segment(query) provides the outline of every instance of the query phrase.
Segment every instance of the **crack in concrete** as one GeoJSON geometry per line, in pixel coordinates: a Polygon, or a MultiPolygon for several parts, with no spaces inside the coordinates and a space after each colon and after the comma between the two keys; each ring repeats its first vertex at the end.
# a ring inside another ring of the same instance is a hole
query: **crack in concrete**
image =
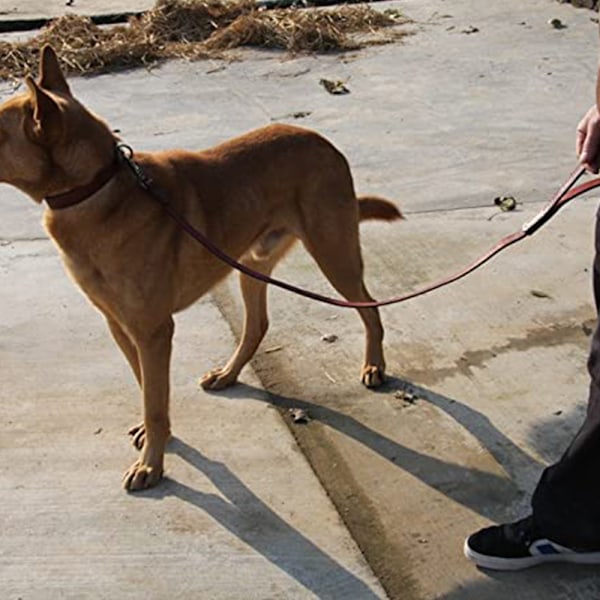
{"type": "Polygon", "coordinates": [[[11,244],[18,243],[25,243],[32,242],[45,241],[49,242],[51,241],[48,237],[44,236],[40,236],[38,237],[20,237],[10,238],[0,237],[0,246],[7,246],[11,244]]]}

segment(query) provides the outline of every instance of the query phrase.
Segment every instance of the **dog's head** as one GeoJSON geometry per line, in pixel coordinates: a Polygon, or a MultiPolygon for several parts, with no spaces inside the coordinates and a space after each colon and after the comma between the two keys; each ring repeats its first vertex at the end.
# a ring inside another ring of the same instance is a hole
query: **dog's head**
{"type": "Polygon", "coordinates": [[[99,169],[103,168],[113,159],[115,138],[106,124],[91,113],[75,99],[61,70],[54,50],[46,45],[41,52],[39,75],[38,80],[26,77],[27,91],[8,100],[0,106],[0,181],[15,186],[39,202],[46,196],[59,194],[87,182],[99,169]]]}

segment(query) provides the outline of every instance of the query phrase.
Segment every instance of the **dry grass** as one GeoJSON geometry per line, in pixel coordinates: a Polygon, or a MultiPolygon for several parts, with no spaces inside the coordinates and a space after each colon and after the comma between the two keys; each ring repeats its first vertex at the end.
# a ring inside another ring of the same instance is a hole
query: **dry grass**
{"type": "Polygon", "coordinates": [[[150,65],[169,58],[196,59],[221,56],[224,50],[245,46],[279,49],[295,52],[318,52],[354,49],[370,44],[391,41],[399,38],[404,32],[389,28],[406,21],[396,13],[379,13],[366,6],[343,6],[328,10],[312,9],[294,9],[258,10],[252,0],[229,1],[211,0],[158,0],[155,8],[139,17],[130,19],[129,24],[100,28],[87,17],[69,15],[53,20],[36,37],[24,42],[0,42],[0,78],[7,79],[21,77],[36,70],[40,49],[46,44],[51,44],[57,52],[63,66],[68,73],[87,74],[150,65]],[[356,34],[369,34],[365,37],[358,41],[356,34]],[[380,35],[383,28],[388,29],[385,36],[380,35]]]}

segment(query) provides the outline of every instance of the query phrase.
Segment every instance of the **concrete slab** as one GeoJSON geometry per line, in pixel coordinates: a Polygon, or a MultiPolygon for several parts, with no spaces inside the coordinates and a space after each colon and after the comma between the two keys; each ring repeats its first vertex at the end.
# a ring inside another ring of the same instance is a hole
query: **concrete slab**
{"type": "MultiPolygon", "coordinates": [[[[27,548],[18,559],[35,565],[35,545],[53,529],[70,527],[65,514],[43,508],[63,504],[75,513],[76,531],[106,545],[119,542],[117,553],[156,568],[158,555],[168,561],[166,581],[185,581],[199,589],[211,575],[215,597],[236,597],[223,570],[243,560],[230,549],[239,545],[277,575],[271,597],[330,593],[297,570],[269,557],[276,542],[261,535],[248,542],[242,525],[231,534],[231,521],[203,495],[257,497],[261,523],[274,512],[308,541],[335,561],[334,571],[356,588],[331,591],[334,598],[380,593],[353,552],[347,563],[325,545],[344,536],[338,528],[332,538],[319,523],[298,525],[279,503],[291,501],[278,490],[290,472],[265,452],[268,445],[294,447],[269,407],[305,407],[315,420],[291,431],[391,598],[476,600],[557,598],[591,600],[600,596],[600,578],[594,569],[563,567],[497,575],[477,571],[461,556],[464,536],[485,523],[521,516],[542,467],[558,457],[582,421],[586,392],[585,358],[594,317],[589,279],[595,198],[576,202],[543,231],[466,281],[440,293],[384,311],[390,384],[380,393],[366,392],[357,382],[363,343],[362,328],[354,313],[316,305],[275,290],[271,293],[272,330],[258,355],[237,389],[210,397],[194,389],[192,377],[225,358],[232,342],[217,322],[220,311],[238,333],[241,305],[234,278],[228,281],[208,300],[181,317],[191,324],[175,358],[175,455],[168,458],[173,479],[150,501],[120,495],[114,486],[126,444],[120,434],[135,417],[125,406],[134,389],[122,390],[126,372],[97,322],[89,339],[89,310],[64,280],[33,251],[48,244],[32,219],[37,210],[4,188],[0,238],[11,241],[2,252],[18,252],[22,259],[5,258],[0,341],[3,413],[12,415],[1,440],[8,439],[3,478],[42,482],[19,497],[14,490],[7,506],[20,508],[18,526],[11,530],[11,553],[27,548]],[[185,580],[171,553],[186,552],[188,568],[215,547],[209,575],[187,568],[185,580]],[[90,491],[89,467],[72,458],[77,451],[96,463],[104,495],[90,491]],[[193,540],[166,525],[181,514],[195,526],[193,540]],[[35,464],[45,453],[57,463],[66,485],[35,464]],[[406,406],[394,393],[409,384],[420,399],[406,406]],[[56,402],[68,393],[74,398],[61,403],[74,418],[60,418],[56,402]],[[73,445],[67,457],[56,450],[59,435],[73,445]],[[14,387],[27,383],[26,400],[14,402],[14,387]],[[277,428],[267,443],[254,445],[251,438],[266,439],[265,426],[277,428]],[[319,339],[323,333],[336,333],[339,341],[328,346],[319,339]],[[123,538],[116,538],[114,514],[122,515],[123,538]],[[254,434],[238,440],[241,425],[253,427],[254,434]],[[81,315],[79,325],[68,325],[71,311],[81,315]],[[207,332],[197,328],[200,321],[216,321],[207,332]],[[236,442],[224,450],[221,431],[236,442]],[[201,339],[219,344],[195,351],[201,339]],[[41,421],[40,402],[51,413],[41,421]],[[92,417],[85,411],[99,397],[92,417]],[[75,505],[72,490],[84,495],[75,505]],[[71,470],[86,484],[71,480],[71,470]],[[34,434],[45,431],[43,445],[34,434]],[[50,371],[65,375],[47,380],[50,371]],[[250,418],[236,421],[246,409],[250,418]]],[[[400,0],[392,4],[415,18],[415,34],[402,45],[374,48],[350,55],[289,59],[274,52],[244,52],[244,62],[171,63],[162,68],[73,81],[74,91],[137,148],[203,147],[276,119],[317,128],[346,153],[354,169],[358,190],[396,198],[410,219],[399,225],[365,224],[362,236],[368,284],[374,296],[385,297],[436,278],[460,266],[523,223],[541,207],[574,166],[574,127],[593,99],[598,32],[593,13],[546,0],[481,3],[474,0],[400,0]],[[317,83],[321,77],[347,80],[351,95],[329,97],[317,83]],[[499,214],[492,198],[511,193],[521,203],[517,212],[499,214]],[[557,17],[568,26],[560,31],[550,27],[547,20],[557,17]]],[[[315,290],[333,293],[300,249],[278,269],[277,275],[315,290]]],[[[116,573],[117,563],[96,545],[100,576],[116,573]]],[[[310,505],[301,486],[291,490],[300,512],[310,505]]],[[[133,594],[142,583],[132,572],[122,587],[133,594]]],[[[11,582],[24,573],[11,563],[11,582]]],[[[240,577],[247,589],[250,578],[249,567],[240,577]]],[[[252,533],[255,513],[243,520],[252,533]]],[[[291,532],[277,520],[277,535],[291,532]]]]}
{"type": "MultiPolygon", "coordinates": [[[[126,439],[127,426],[139,420],[136,385],[107,334],[102,320],[67,280],[50,241],[12,241],[4,236],[0,252],[0,368],[1,372],[0,473],[2,540],[0,547],[0,597],[5,598],[222,598],[384,598],[383,592],[277,412],[266,403],[241,391],[228,398],[207,397],[196,389],[195,377],[231,352],[234,341],[216,306],[207,298],[179,318],[174,357],[172,417],[178,426],[166,460],[167,478],[158,489],[130,496],[120,489],[121,472],[136,456],[126,439]]],[[[257,391],[260,383],[249,374],[257,391]]],[[[2,225],[11,230],[10,220],[2,225]]]]}

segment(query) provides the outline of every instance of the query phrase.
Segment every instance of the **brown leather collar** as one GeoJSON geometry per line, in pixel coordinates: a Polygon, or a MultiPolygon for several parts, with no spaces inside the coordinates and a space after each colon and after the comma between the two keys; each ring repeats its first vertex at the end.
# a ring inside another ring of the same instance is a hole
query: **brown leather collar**
{"type": "Polygon", "coordinates": [[[110,164],[99,172],[89,183],[60,194],[46,197],[45,200],[49,208],[53,210],[58,210],[74,206],[84,201],[97,192],[114,177],[120,165],[116,152],[115,158],[110,164]]]}

